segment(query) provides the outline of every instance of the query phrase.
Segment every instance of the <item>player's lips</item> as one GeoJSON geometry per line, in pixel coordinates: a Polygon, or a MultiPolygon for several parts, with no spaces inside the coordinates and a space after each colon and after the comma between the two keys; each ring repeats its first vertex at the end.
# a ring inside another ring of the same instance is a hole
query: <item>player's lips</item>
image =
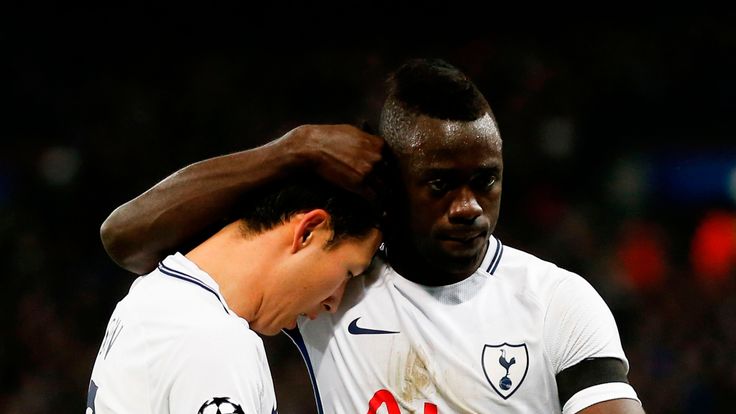
{"type": "Polygon", "coordinates": [[[486,234],[485,230],[472,230],[468,231],[461,231],[441,233],[438,237],[441,240],[452,241],[465,244],[472,243],[477,239],[485,236],[486,234]]]}
{"type": "Polygon", "coordinates": [[[480,250],[487,241],[488,234],[487,229],[479,229],[476,227],[467,227],[451,231],[440,232],[436,237],[439,243],[440,248],[447,254],[454,256],[468,257],[477,255],[480,250]]]}

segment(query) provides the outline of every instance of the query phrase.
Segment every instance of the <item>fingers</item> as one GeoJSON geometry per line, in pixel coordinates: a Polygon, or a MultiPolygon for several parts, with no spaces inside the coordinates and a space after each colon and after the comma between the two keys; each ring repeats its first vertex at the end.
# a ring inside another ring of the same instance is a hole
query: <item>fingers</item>
{"type": "Polygon", "coordinates": [[[345,132],[349,135],[352,135],[360,138],[360,142],[370,149],[376,151],[380,151],[384,144],[384,140],[379,136],[375,134],[371,128],[357,128],[351,125],[340,125],[340,127],[345,128],[345,132]]]}
{"type": "Polygon", "coordinates": [[[381,137],[373,135],[351,125],[312,125],[301,127],[302,139],[301,145],[310,148],[309,152],[316,161],[311,167],[321,176],[337,185],[359,194],[370,200],[375,199],[377,191],[380,191],[381,181],[376,178],[374,172],[380,164],[385,144],[381,137]]]}
{"type": "Polygon", "coordinates": [[[363,148],[363,152],[359,157],[360,161],[357,161],[354,166],[357,174],[360,178],[357,188],[357,192],[370,201],[375,201],[378,196],[383,190],[383,169],[381,168],[383,157],[382,153],[386,142],[381,137],[368,133],[363,130],[361,133],[363,148]]]}
{"type": "Polygon", "coordinates": [[[375,151],[380,154],[381,150],[382,150],[385,143],[384,139],[379,136],[364,133],[366,138],[366,142],[368,143],[371,150],[375,151]]]}
{"type": "Polygon", "coordinates": [[[354,164],[350,165],[343,163],[333,163],[317,171],[321,176],[339,186],[358,194],[371,201],[376,199],[377,193],[381,190],[383,181],[377,176],[375,168],[376,163],[369,163],[364,160],[360,160],[354,164]]]}

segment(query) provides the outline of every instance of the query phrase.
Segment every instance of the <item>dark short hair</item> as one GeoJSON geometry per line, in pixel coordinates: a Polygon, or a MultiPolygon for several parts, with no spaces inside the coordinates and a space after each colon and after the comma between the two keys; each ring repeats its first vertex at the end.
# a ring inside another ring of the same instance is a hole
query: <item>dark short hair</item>
{"type": "Polygon", "coordinates": [[[333,231],[333,236],[326,245],[328,247],[347,237],[362,238],[368,235],[373,228],[380,228],[381,209],[376,203],[370,202],[358,195],[337,186],[311,174],[306,174],[300,177],[276,182],[257,191],[252,192],[243,197],[238,206],[239,218],[243,220],[247,230],[251,232],[260,233],[271,229],[287,221],[297,214],[323,208],[330,216],[330,225],[333,231]]]}
{"type": "Polygon", "coordinates": [[[461,121],[473,121],[490,112],[490,107],[483,95],[476,86],[464,73],[454,66],[441,59],[412,59],[407,61],[388,77],[388,91],[386,103],[394,102],[404,109],[417,114],[423,114],[434,118],[461,121]]]}

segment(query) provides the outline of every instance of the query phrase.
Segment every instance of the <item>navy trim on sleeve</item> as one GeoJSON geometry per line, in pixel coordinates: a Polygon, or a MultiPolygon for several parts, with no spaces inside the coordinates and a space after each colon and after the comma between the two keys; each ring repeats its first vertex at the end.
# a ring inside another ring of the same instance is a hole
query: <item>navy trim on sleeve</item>
{"type": "Polygon", "coordinates": [[[225,312],[229,314],[228,310],[222,302],[219,296],[216,291],[206,284],[198,279],[192,276],[187,274],[170,268],[166,266],[162,263],[159,263],[158,269],[164,274],[178,279],[183,280],[196,285],[206,290],[214,295],[220,303],[225,311],[225,312]]]}

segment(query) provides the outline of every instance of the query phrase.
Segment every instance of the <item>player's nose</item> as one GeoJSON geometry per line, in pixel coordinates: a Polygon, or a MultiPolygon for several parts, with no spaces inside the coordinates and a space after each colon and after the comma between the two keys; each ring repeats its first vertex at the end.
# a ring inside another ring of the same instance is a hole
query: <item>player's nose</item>
{"type": "Polygon", "coordinates": [[[456,194],[451,203],[448,213],[449,220],[453,223],[471,223],[484,212],[472,190],[467,187],[462,187],[456,190],[456,194]]]}
{"type": "Polygon", "coordinates": [[[343,295],[346,287],[347,281],[345,281],[326,299],[322,303],[322,308],[327,312],[334,314],[337,310],[342,300],[343,295]]]}

